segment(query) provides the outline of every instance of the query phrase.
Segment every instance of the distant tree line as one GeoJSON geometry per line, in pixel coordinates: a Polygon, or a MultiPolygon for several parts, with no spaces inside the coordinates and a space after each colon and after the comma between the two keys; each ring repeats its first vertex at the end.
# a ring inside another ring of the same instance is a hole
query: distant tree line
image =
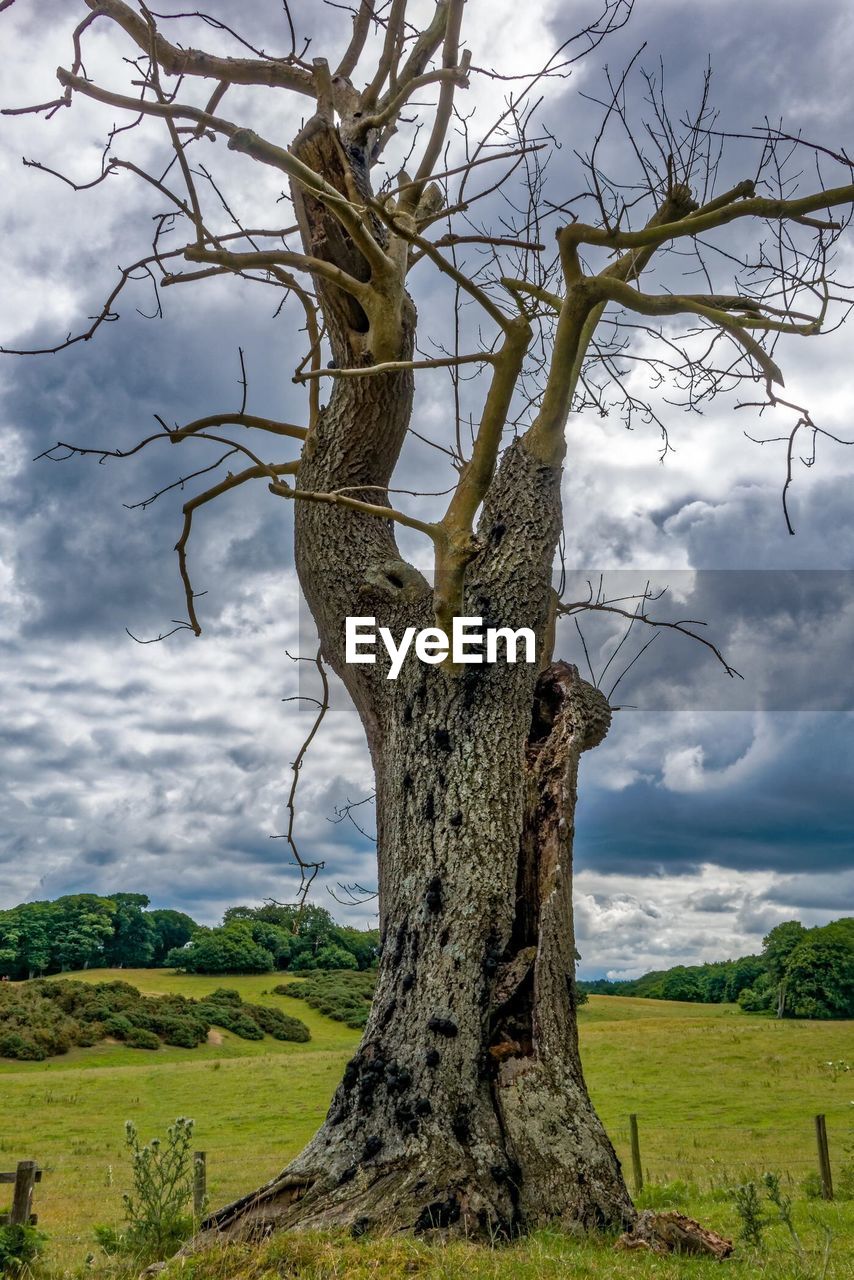
{"type": "Polygon", "coordinates": [[[375,930],[362,931],[336,924],[327,910],[309,905],[300,912],[290,906],[232,907],[225,912],[222,926],[208,928],[198,925],[189,915],[173,909],[151,908],[147,894],[115,893],[105,896],[75,893],[54,900],[25,903],[0,912],[0,976],[16,980],[93,968],[138,968],[171,967],[199,973],[246,973],[285,970],[343,969],[366,970],[375,965],[380,938],[375,930]]]}
{"type": "Polygon", "coordinates": [[[579,982],[579,988],[594,994],[635,996],[702,1003],[737,1002],[746,1012],[767,1013],[780,1017],[827,1019],[854,1018],[854,918],[848,917],[810,930],[796,920],[779,923],[763,940],[762,953],[731,960],[650,972],[636,979],[617,981],[605,979],[579,982]]]}

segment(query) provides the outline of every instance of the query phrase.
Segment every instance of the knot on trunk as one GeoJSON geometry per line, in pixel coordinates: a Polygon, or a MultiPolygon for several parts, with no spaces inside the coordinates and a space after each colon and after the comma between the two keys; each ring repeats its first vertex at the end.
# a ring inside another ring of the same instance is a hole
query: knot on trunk
{"type": "Polygon", "coordinates": [[[582,751],[592,749],[606,737],[611,722],[612,712],[606,697],[600,690],[581,678],[576,667],[562,660],[552,664],[541,673],[536,686],[532,724],[529,745],[535,749],[549,738],[559,718],[564,718],[571,732],[580,734],[582,751]]]}

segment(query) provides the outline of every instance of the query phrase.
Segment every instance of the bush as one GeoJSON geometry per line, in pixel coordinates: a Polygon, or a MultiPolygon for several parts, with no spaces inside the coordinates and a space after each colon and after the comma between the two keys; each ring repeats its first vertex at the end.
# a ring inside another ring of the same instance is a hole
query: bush
{"type": "Polygon", "coordinates": [[[263,1031],[280,1041],[304,1042],[310,1039],[310,1034],[307,1027],[300,1020],[285,1014],[275,1008],[264,1006],[250,1005],[245,1007],[250,1010],[253,1017],[263,1031]]]}
{"type": "Polygon", "coordinates": [[[744,1012],[751,1013],[770,1012],[772,1008],[773,996],[770,991],[759,991],[753,988],[743,988],[738,996],[738,1003],[744,1012]]]}
{"type": "Polygon", "coordinates": [[[731,1194],[735,1209],[740,1221],[740,1238],[747,1244],[759,1249],[763,1242],[763,1234],[766,1224],[761,1199],[755,1182],[750,1181],[733,1189],[731,1194]]]}
{"type": "Polygon", "coordinates": [[[133,1025],[127,1016],[120,1014],[114,1014],[107,1017],[104,1022],[104,1027],[105,1035],[121,1040],[126,1040],[128,1036],[134,1029],[133,1025]]]}
{"type": "Polygon", "coordinates": [[[222,987],[199,1001],[180,995],[147,997],[126,982],[87,984],[72,980],[47,981],[35,980],[8,990],[0,986],[0,1057],[35,1061],[67,1052],[73,1045],[91,1047],[109,1036],[124,1043],[127,1048],[155,1050],[162,1041],[173,1046],[191,1049],[206,1042],[211,1025],[221,1026],[246,1040],[259,1041],[266,1031],[278,1039],[303,1042],[311,1038],[304,1024],[280,1011],[244,1003],[238,991],[222,987]]]}
{"type": "Polygon", "coordinates": [[[209,1023],[200,1019],[190,1019],[168,1018],[162,1020],[160,1027],[160,1034],[167,1045],[191,1049],[206,1041],[209,1029],[209,1023]]]}
{"type": "Polygon", "coordinates": [[[105,1038],[106,1034],[103,1024],[97,1021],[93,1021],[80,1026],[77,1033],[76,1042],[79,1047],[92,1047],[105,1038]]]}
{"type": "Polygon", "coordinates": [[[229,1004],[219,1005],[204,1003],[199,1007],[199,1012],[211,1023],[233,1033],[244,1039],[255,1041],[263,1039],[264,1032],[249,1011],[249,1007],[245,1005],[235,1006],[229,1004]]]}
{"type": "Polygon", "coordinates": [[[238,1005],[242,1005],[242,998],[236,989],[222,988],[218,988],[205,999],[211,1003],[220,1005],[225,1004],[238,1005]]]}
{"type": "Polygon", "coordinates": [[[319,950],[316,957],[316,969],[321,970],[358,970],[358,963],[354,955],[342,947],[330,943],[319,950]]]}
{"type": "Polygon", "coordinates": [[[8,1032],[0,1036],[0,1056],[20,1060],[32,1060],[37,1061],[42,1060],[47,1056],[46,1052],[29,1039],[22,1036],[17,1032],[8,1032]]]}
{"type": "Polygon", "coordinates": [[[273,970],[275,966],[274,958],[270,951],[255,942],[248,924],[235,922],[226,926],[210,929],[200,928],[185,947],[171,950],[165,959],[167,965],[188,973],[261,973],[273,970]]]}
{"type": "Polygon", "coordinates": [[[0,1225],[0,1275],[15,1275],[34,1261],[42,1250],[46,1237],[31,1225],[0,1225]]]}
{"type": "Polygon", "coordinates": [[[158,1036],[153,1032],[141,1027],[133,1027],[126,1037],[125,1043],[131,1048],[153,1050],[157,1050],[161,1047],[161,1042],[158,1036]]]}
{"type": "Polygon", "coordinates": [[[108,1226],[97,1226],[94,1231],[96,1242],[110,1255],[130,1255],[136,1264],[162,1259],[177,1249],[192,1233],[195,1225],[190,1207],[193,1193],[193,1159],[191,1148],[194,1121],[180,1117],[168,1128],[165,1141],[155,1138],[145,1145],[140,1144],[138,1133],[132,1122],[125,1123],[125,1141],[131,1156],[133,1190],[123,1196],[127,1228],[120,1232],[108,1226]]]}
{"type": "Polygon", "coordinates": [[[361,1029],[366,1025],[376,981],[376,973],[369,971],[352,972],[348,971],[321,972],[315,970],[304,981],[281,984],[273,988],[273,993],[303,1000],[312,1008],[354,1029],[361,1029]]]}

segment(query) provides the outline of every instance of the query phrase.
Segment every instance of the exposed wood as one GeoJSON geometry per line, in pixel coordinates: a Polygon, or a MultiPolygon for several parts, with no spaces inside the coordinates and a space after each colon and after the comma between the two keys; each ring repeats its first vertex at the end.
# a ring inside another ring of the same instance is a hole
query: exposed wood
{"type": "Polygon", "coordinates": [[[33,1191],[37,1179],[38,1167],[35,1161],[20,1161],[17,1166],[10,1220],[11,1225],[22,1225],[30,1223],[31,1218],[33,1191]]]}
{"type": "MultiPolygon", "coordinates": [[[[17,1177],[17,1172],[0,1172],[0,1184],[15,1184],[17,1177]]],[[[43,1171],[37,1168],[35,1176],[35,1183],[41,1182],[43,1177],[43,1171]]]]}
{"type": "Polygon", "coordinates": [[[193,1206],[194,1216],[197,1221],[201,1220],[204,1210],[207,1194],[207,1180],[206,1153],[202,1151],[195,1151],[193,1157],[193,1206]]]}
{"type": "Polygon", "coordinates": [[[834,1194],[825,1114],[815,1115],[815,1126],[822,1197],[826,1201],[834,1200],[834,1194]]]}
{"type": "Polygon", "coordinates": [[[662,1212],[643,1211],[639,1216],[631,1232],[625,1233],[619,1238],[614,1247],[619,1250],[636,1250],[649,1251],[656,1254],[678,1254],[708,1256],[720,1260],[727,1258],[733,1253],[733,1242],[703,1227],[695,1221],[676,1211],[662,1212]]]}
{"type": "Polygon", "coordinates": [[[638,1125],[638,1116],[633,1112],[629,1117],[634,1190],[637,1195],[643,1190],[644,1180],[640,1149],[638,1125]]]}

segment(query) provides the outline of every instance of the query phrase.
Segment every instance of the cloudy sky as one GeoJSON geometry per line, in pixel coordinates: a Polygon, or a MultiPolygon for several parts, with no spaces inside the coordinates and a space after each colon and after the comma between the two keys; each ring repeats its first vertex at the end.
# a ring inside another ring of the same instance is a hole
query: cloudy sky
{"type": "MultiPolygon", "coordinates": [[[[290,765],[312,715],[289,698],[311,686],[286,653],[312,653],[292,566],[289,507],[258,488],[220,501],[199,519],[190,554],[205,634],[142,647],[127,636],[155,637],[184,613],[173,548],[180,526],[180,489],[142,510],[125,508],[217,455],[185,455],[159,442],[130,462],[32,461],[58,439],[124,449],[156,427],[154,413],[176,423],[240,405],[238,346],[245,350],[250,412],[304,421],[303,395],[292,385],[299,317],[261,287],[209,281],[163,292],[165,319],[150,322],[151,285],[135,285],[94,340],[45,358],[0,356],[0,906],[75,891],[137,890],[212,923],[230,903],[289,897],[295,883],[280,841],[290,765]]],[[[788,536],[779,502],[786,461],[780,446],[751,444],[743,432],[780,435],[792,419],[760,422],[724,396],[698,415],[685,414],[661,395],[653,399],[674,447],[662,465],[658,427],[582,411],[570,421],[566,488],[568,593],[576,599],[601,571],[612,594],[667,584],[661,616],[701,618],[745,680],[730,680],[705,650],[677,636],[661,636],[623,680],[613,700],[622,706],[606,744],[585,758],[577,843],[577,911],[583,974],[625,973],[756,950],[770,925],[795,915],[811,924],[854,910],[854,673],[854,450],[821,443],[814,467],[797,467],[790,505],[797,537],[788,536]]],[[[550,171],[556,202],[566,198],[576,151],[588,150],[600,116],[588,95],[603,96],[603,64],[619,72],[644,44],[635,67],[664,74],[674,119],[695,104],[709,59],[720,128],[744,133],[767,117],[832,148],[843,148],[854,124],[854,27],[846,1],[715,0],[687,11],[677,0],[637,0],[632,21],[566,79],[546,81],[539,119],[560,144],[550,171]]],[[[163,201],[124,173],[82,194],[21,163],[26,155],[86,183],[98,172],[103,141],[116,113],[79,100],[49,122],[31,115],[0,120],[0,344],[9,347],[51,347],[98,312],[121,267],[143,255],[163,201]]],[[[334,823],[336,808],[371,794],[371,774],[359,726],[339,688],[301,782],[298,835],[304,852],[327,862],[318,898],[345,919],[370,916],[332,903],[326,886],[373,879],[372,846],[349,822],[334,823]]],[[[520,31],[515,0],[469,0],[466,19],[474,63],[512,73],[540,65],[592,7],[550,0],[529,7],[520,31]]],[[[53,98],[55,65],[69,65],[70,32],[84,5],[19,0],[3,16],[3,107],[53,98]]],[[[852,326],[817,340],[786,339],[778,349],[790,395],[831,432],[854,438],[852,326]]],[[[247,224],[282,225],[275,173],[256,174],[216,144],[203,155],[247,224]]],[[[230,94],[229,112],[281,142],[293,135],[304,103],[266,90],[230,94]]],[[[86,52],[88,74],[117,88],[127,82],[126,43],[96,25],[86,52]]],[[[447,380],[430,373],[418,384],[417,426],[441,441],[450,412],[447,380]]],[[[403,460],[400,485],[441,490],[448,482],[440,454],[413,439],[403,460]]],[[[412,280],[427,341],[447,341],[448,314],[430,272],[417,267],[412,280]]],[[[308,3],[294,9],[318,51],[335,50],[341,11],[308,3]]],[[[252,38],[274,52],[286,43],[280,6],[260,0],[246,8],[252,38]]],[[[509,82],[474,78],[466,103],[485,121],[498,114],[509,82]]],[[[591,664],[599,677],[620,633],[583,623],[591,664]]],[[[154,127],[129,136],[118,152],[155,165],[163,146],[154,127]]],[[[721,166],[722,185],[753,172],[758,149],[748,142],[721,166]]],[[[854,279],[854,232],[837,250],[839,278],[854,279]]],[[[602,680],[606,690],[640,646],[632,637],[602,680]]],[[[561,653],[587,668],[575,629],[561,634],[561,653]]],[[[816,186],[812,158],[803,153],[801,190],[816,186]]],[[[632,109],[642,112],[643,79],[630,81],[632,109]]],[[[623,164],[619,140],[606,140],[606,161],[623,164]]],[[[210,47],[234,51],[221,34],[205,31],[210,47]]],[[[208,10],[226,20],[235,7],[219,2],[208,10]]],[[[404,540],[407,551],[425,564],[424,547],[404,540]]]]}

